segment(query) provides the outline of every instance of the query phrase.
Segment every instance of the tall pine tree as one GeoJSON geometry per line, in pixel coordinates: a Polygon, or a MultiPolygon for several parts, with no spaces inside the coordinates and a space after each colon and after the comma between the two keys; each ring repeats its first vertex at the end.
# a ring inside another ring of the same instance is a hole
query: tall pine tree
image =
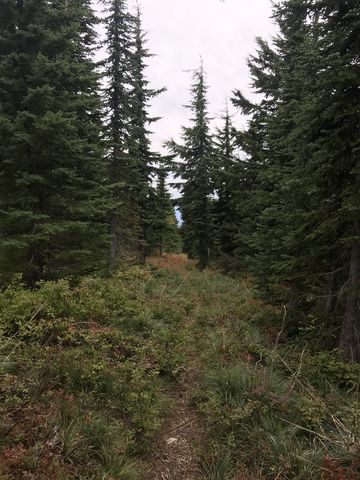
{"type": "Polygon", "coordinates": [[[87,0],[21,1],[9,0],[4,7],[0,19],[0,222],[0,259],[2,272],[21,272],[25,282],[32,286],[38,279],[81,274],[99,267],[100,252],[104,246],[105,236],[102,207],[99,196],[104,175],[99,137],[100,127],[98,77],[92,55],[96,19],[87,0]]]}
{"type": "Polygon", "coordinates": [[[237,211],[234,193],[237,188],[239,181],[239,173],[236,168],[236,164],[241,160],[234,155],[237,148],[236,135],[228,108],[226,106],[226,111],[222,118],[223,124],[222,128],[217,128],[217,133],[214,139],[214,151],[215,157],[213,174],[216,198],[213,211],[215,247],[215,253],[221,265],[225,268],[234,262],[234,251],[236,247],[236,235],[238,231],[237,220],[237,211]]]}
{"type": "Polygon", "coordinates": [[[259,286],[290,306],[288,313],[300,314],[312,309],[327,322],[327,332],[331,316],[338,321],[343,317],[340,347],[346,360],[360,361],[359,260],[359,174],[357,158],[359,135],[358,51],[359,47],[357,19],[359,15],[359,3],[354,1],[338,2],[287,0],[276,7],[274,12],[280,31],[272,49],[262,41],[257,57],[250,59],[254,88],[264,96],[258,105],[251,105],[238,91],[235,100],[245,113],[253,114],[248,129],[241,137],[248,155],[257,167],[257,186],[253,195],[255,210],[255,229],[249,244],[253,246],[252,263],[259,286]]]}
{"type": "Polygon", "coordinates": [[[157,121],[158,117],[150,117],[149,108],[150,101],[164,91],[164,88],[156,90],[149,88],[149,82],[146,77],[147,59],[153,56],[146,48],[146,36],[143,31],[140,7],[138,5],[134,23],[134,50],[131,65],[131,110],[129,140],[129,153],[137,173],[134,187],[139,215],[139,226],[138,247],[140,258],[144,260],[154,232],[157,226],[150,198],[156,197],[156,190],[151,183],[156,169],[154,165],[158,160],[157,156],[151,150],[150,133],[149,129],[150,125],[157,121]]]}
{"type": "Polygon", "coordinates": [[[182,144],[178,144],[174,141],[168,142],[168,146],[174,155],[178,156],[179,160],[174,162],[174,174],[182,179],[179,185],[181,196],[179,203],[184,224],[182,228],[185,251],[193,258],[197,259],[199,268],[204,269],[210,261],[210,255],[213,245],[212,204],[213,184],[211,179],[213,158],[213,149],[207,105],[207,88],[203,65],[193,73],[192,98],[188,108],[193,114],[191,127],[183,127],[182,144]]]}
{"type": "Polygon", "coordinates": [[[108,165],[108,172],[112,203],[110,215],[110,231],[111,241],[109,257],[110,269],[115,269],[120,255],[125,253],[136,240],[139,232],[139,213],[133,198],[133,187],[136,168],[130,158],[129,153],[129,136],[131,109],[130,97],[133,38],[133,17],[129,14],[126,0],[104,0],[107,14],[105,21],[106,31],[105,43],[107,56],[104,62],[106,85],[104,96],[106,124],[105,129],[105,136],[108,165]]]}
{"type": "Polygon", "coordinates": [[[107,49],[107,57],[104,63],[107,86],[105,90],[106,125],[105,133],[109,170],[109,180],[113,206],[110,216],[111,245],[110,252],[110,268],[113,269],[121,256],[128,255],[145,258],[147,238],[150,234],[152,213],[149,209],[150,199],[155,193],[152,189],[152,178],[155,155],[151,153],[148,127],[151,123],[157,120],[148,114],[149,101],[163,91],[150,89],[145,75],[146,61],[151,55],[145,47],[146,39],[142,29],[140,8],[135,15],[130,14],[126,0],[106,0],[107,11],[105,44],[107,49]]]}
{"type": "Polygon", "coordinates": [[[342,254],[339,268],[343,268],[340,279],[344,278],[345,282],[340,284],[340,295],[345,291],[344,309],[340,341],[340,348],[346,360],[360,362],[360,165],[359,158],[360,136],[360,92],[359,88],[360,68],[359,54],[360,48],[359,22],[360,14],[360,3],[354,0],[339,2],[318,0],[311,9],[319,20],[317,26],[320,48],[323,53],[326,69],[321,69],[317,78],[314,107],[311,111],[318,135],[313,147],[314,160],[312,166],[312,173],[321,202],[329,207],[327,218],[322,218],[317,227],[317,235],[321,236],[324,232],[330,233],[332,242],[342,254]]]}

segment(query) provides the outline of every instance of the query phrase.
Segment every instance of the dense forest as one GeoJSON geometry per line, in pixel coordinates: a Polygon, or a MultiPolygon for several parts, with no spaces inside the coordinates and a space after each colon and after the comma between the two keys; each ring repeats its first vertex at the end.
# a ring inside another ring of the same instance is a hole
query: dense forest
{"type": "Polygon", "coordinates": [[[124,0],[103,0],[104,15],[99,19],[90,0],[0,0],[0,399],[0,479],[174,479],[244,480],[248,479],[359,480],[360,472],[360,1],[356,0],[284,0],[273,3],[273,16],[278,33],[269,43],[258,36],[256,50],[247,60],[253,94],[248,99],[235,83],[233,93],[216,127],[210,113],[206,59],[192,73],[188,104],[189,124],[182,126],[180,140],[164,139],[164,154],[153,150],[151,135],[159,119],[151,116],[152,101],[167,88],[152,89],[145,70],[151,59],[139,5],[134,9],[124,0]],[[233,121],[231,110],[236,108],[247,121],[242,130],[233,121]],[[98,40],[98,24],[104,28],[104,39],[98,40]],[[181,212],[181,226],[176,219],[175,210],[181,212]],[[101,47],[102,61],[94,55],[101,47]]]}

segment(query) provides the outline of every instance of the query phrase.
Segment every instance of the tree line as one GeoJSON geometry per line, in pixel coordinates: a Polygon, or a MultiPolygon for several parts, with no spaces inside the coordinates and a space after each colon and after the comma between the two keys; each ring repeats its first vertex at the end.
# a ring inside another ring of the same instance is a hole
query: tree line
{"type": "Polygon", "coordinates": [[[107,0],[102,3],[107,15],[103,22],[105,29],[105,59],[99,64],[94,61],[94,53],[99,46],[95,29],[99,22],[88,0],[4,0],[0,5],[0,253],[1,276],[4,282],[14,273],[20,273],[25,284],[32,286],[39,280],[81,275],[96,271],[114,270],[124,256],[141,260],[149,252],[176,244],[176,224],[169,194],[164,185],[166,170],[161,158],[151,150],[149,125],[157,120],[148,114],[150,101],[162,91],[150,89],[146,76],[146,62],[150,55],[146,48],[146,39],[142,28],[140,11],[130,12],[125,0],[107,0]]]}
{"type": "Polygon", "coordinates": [[[146,75],[146,63],[149,58],[139,10],[131,13],[125,0],[105,0],[105,58],[99,65],[93,60],[97,45],[95,30],[98,20],[88,0],[8,0],[0,4],[0,263],[3,282],[18,272],[30,287],[40,279],[82,275],[95,271],[113,271],[126,256],[141,261],[150,253],[178,246],[177,228],[166,180],[169,169],[180,179],[178,204],[183,217],[182,238],[185,252],[203,269],[212,263],[228,272],[250,271],[260,297],[284,305],[286,326],[290,335],[309,328],[330,346],[338,345],[346,361],[360,361],[360,222],[359,101],[360,3],[356,0],[285,0],[274,6],[273,16],[279,31],[271,43],[257,38],[257,52],[248,59],[252,87],[258,101],[252,101],[235,89],[231,101],[248,119],[246,129],[235,129],[228,108],[223,115],[221,127],[213,131],[207,96],[207,81],[203,66],[194,72],[189,109],[191,113],[190,126],[183,127],[181,142],[168,141],[169,156],[166,160],[152,151],[149,130],[156,119],[149,114],[150,102],[163,91],[150,88],[146,75]]]}
{"type": "Polygon", "coordinates": [[[287,332],[296,335],[300,330],[309,329],[328,346],[339,346],[344,359],[360,362],[360,108],[360,56],[360,2],[353,0],[286,0],[275,5],[273,15],[280,33],[269,43],[258,37],[256,53],[248,59],[252,87],[258,101],[251,101],[238,90],[233,91],[232,103],[248,118],[247,127],[241,131],[234,128],[228,111],[224,114],[222,127],[212,136],[207,106],[207,90],[205,74],[202,67],[195,72],[190,107],[193,115],[191,126],[183,128],[181,144],[170,141],[167,145],[177,157],[172,168],[182,180],[180,205],[183,215],[184,246],[189,255],[197,259],[201,269],[214,262],[227,271],[251,271],[260,296],[271,302],[284,304],[287,332]]]}

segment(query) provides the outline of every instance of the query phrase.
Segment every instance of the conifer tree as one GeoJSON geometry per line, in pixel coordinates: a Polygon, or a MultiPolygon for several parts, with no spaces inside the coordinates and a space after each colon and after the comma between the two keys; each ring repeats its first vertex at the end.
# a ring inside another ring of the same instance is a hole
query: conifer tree
{"type": "Polygon", "coordinates": [[[226,107],[226,111],[222,118],[223,122],[223,127],[217,129],[217,133],[214,139],[214,154],[215,156],[213,173],[216,197],[214,201],[213,217],[214,221],[214,231],[216,255],[222,265],[233,263],[234,259],[234,251],[236,247],[235,239],[238,231],[237,220],[237,212],[234,194],[239,182],[239,173],[236,169],[235,165],[241,161],[235,156],[236,142],[236,137],[228,107],[226,107]]]}
{"type": "Polygon", "coordinates": [[[340,339],[340,348],[346,360],[360,362],[360,181],[360,166],[359,162],[360,128],[359,53],[360,49],[359,28],[360,4],[353,0],[342,2],[326,2],[318,0],[313,7],[314,14],[319,17],[318,25],[320,46],[327,70],[321,69],[317,78],[314,106],[310,111],[315,124],[318,137],[314,146],[314,158],[311,171],[321,203],[327,205],[327,217],[322,217],[315,232],[317,238],[322,238],[325,233],[331,242],[328,247],[334,244],[337,251],[342,254],[339,258],[337,268],[343,269],[340,278],[344,278],[345,282],[338,283],[336,291],[331,295],[345,293],[344,309],[340,339]]]}
{"type": "Polygon", "coordinates": [[[110,269],[114,269],[120,255],[125,253],[136,240],[139,233],[139,213],[133,197],[133,188],[136,178],[136,167],[129,154],[129,137],[131,110],[131,102],[130,98],[133,45],[133,29],[134,17],[129,13],[126,0],[104,0],[107,16],[105,20],[106,32],[105,44],[107,55],[104,62],[106,85],[104,96],[106,124],[105,129],[105,136],[108,164],[108,171],[112,203],[110,218],[110,228],[111,242],[109,258],[110,269]]]}
{"type": "Polygon", "coordinates": [[[149,206],[155,193],[152,189],[152,164],[156,157],[151,153],[148,126],[158,119],[150,117],[148,111],[149,101],[162,91],[150,89],[145,75],[146,61],[151,55],[145,47],[145,35],[142,30],[140,8],[135,15],[130,14],[126,0],[105,0],[108,14],[106,21],[106,37],[107,57],[105,63],[105,75],[108,83],[105,92],[106,120],[106,140],[109,168],[109,177],[113,206],[111,214],[111,228],[110,268],[113,269],[121,256],[128,254],[144,258],[147,238],[150,234],[152,215],[149,206]]]}
{"type": "Polygon", "coordinates": [[[148,112],[150,101],[164,91],[164,88],[156,90],[149,88],[149,83],[146,78],[145,71],[147,67],[146,60],[153,56],[146,48],[146,36],[143,31],[140,7],[138,5],[134,23],[134,50],[131,61],[131,81],[130,100],[131,98],[129,141],[129,153],[137,174],[135,180],[134,190],[139,218],[138,250],[143,261],[146,254],[147,248],[151,242],[152,232],[156,227],[156,222],[151,204],[150,197],[154,198],[157,193],[152,184],[152,180],[155,171],[154,164],[158,160],[157,155],[151,151],[151,147],[149,126],[159,119],[150,116],[148,112]]]}
{"type": "Polygon", "coordinates": [[[168,173],[166,168],[162,165],[161,165],[157,173],[157,186],[156,190],[157,202],[157,218],[154,230],[156,233],[158,249],[160,255],[170,252],[176,251],[180,251],[180,238],[173,204],[166,185],[166,181],[168,173]]]}
{"type": "Polygon", "coordinates": [[[179,161],[174,162],[174,172],[177,177],[181,177],[182,181],[179,185],[181,196],[179,203],[184,224],[182,228],[185,251],[193,258],[197,259],[199,268],[204,269],[209,263],[212,246],[212,204],[213,184],[211,179],[213,156],[213,147],[210,132],[210,121],[207,108],[207,88],[203,66],[194,72],[191,92],[192,98],[188,107],[193,114],[191,127],[183,127],[182,144],[178,144],[174,141],[167,142],[171,152],[179,157],[179,161]]]}
{"type": "Polygon", "coordinates": [[[99,137],[100,123],[98,88],[98,77],[92,57],[95,17],[87,1],[64,0],[50,1],[40,0],[23,2],[7,1],[0,17],[0,138],[0,255],[2,272],[21,272],[25,282],[31,286],[39,279],[84,273],[99,267],[105,239],[103,212],[99,196],[104,173],[99,137]]]}
{"type": "Polygon", "coordinates": [[[346,360],[356,361],[360,360],[359,323],[359,233],[358,229],[359,209],[359,179],[356,157],[359,135],[359,94],[357,86],[358,56],[357,18],[359,14],[359,4],[351,1],[341,4],[318,1],[311,3],[301,0],[289,0],[278,5],[274,14],[280,28],[280,33],[271,50],[263,41],[257,56],[249,60],[254,86],[264,96],[258,105],[252,105],[238,91],[234,100],[245,112],[253,114],[248,130],[239,136],[257,169],[257,187],[253,196],[256,207],[254,235],[249,243],[253,245],[252,260],[253,270],[262,289],[270,291],[272,298],[277,291],[282,302],[288,301],[294,315],[306,315],[306,311],[313,307],[329,324],[332,315],[343,316],[340,347],[346,360]],[[304,298],[320,299],[306,304],[304,298]]]}
{"type": "MultiPolygon", "coordinates": [[[[263,89],[262,93],[266,95],[265,111],[262,116],[266,115],[265,132],[262,143],[264,161],[261,166],[261,183],[258,197],[261,203],[257,219],[256,236],[254,240],[256,251],[254,266],[257,275],[272,296],[285,293],[281,300],[288,303],[288,321],[294,316],[294,312],[310,283],[301,273],[300,263],[308,263],[309,257],[305,254],[302,236],[295,233],[301,222],[304,207],[309,208],[310,198],[307,194],[307,189],[300,190],[301,178],[293,174],[298,165],[294,157],[295,151],[303,142],[293,142],[298,113],[308,98],[308,87],[304,70],[306,64],[310,65],[311,43],[310,28],[307,8],[303,1],[291,0],[284,4],[280,4],[275,9],[274,14],[279,26],[280,34],[275,40],[272,52],[266,44],[259,58],[266,54],[270,63],[268,71],[272,72],[271,83],[264,81],[264,71],[253,69],[256,85],[263,89]]],[[[310,79],[315,72],[307,72],[310,79]]]]}
{"type": "Polygon", "coordinates": [[[266,174],[273,160],[269,150],[269,124],[276,111],[278,98],[279,80],[278,55],[268,43],[259,38],[257,39],[258,49],[256,54],[250,57],[248,63],[251,75],[252,85],[255,91],[260,97],[259,103],[252,103],[238,90],[234,92],[233,104],[241,109],[244,114],[250,116],[247,130],[237,133],[237,143],[247,157],[239,174],[239,187],[235,193],[239,225],[239,229],[236,241],[236,249],[237,257],[248,259],[247,263],[255,277],[261,293],[271,299],[274,292],[269,293],[272,275],[273,261],[277,256],[278,241],[271,230],[274,225],[274,218],[276,219],[276,207],[272,208],[271,194],[274,190],[271,177],[266,174]],[[264,222],[262,216],[265,211],[268,217],[271,213],[273,218],[264,222]]]}
{"type": "MultiPolygon", "coordinates": [[[[360,361],[360,313],[358,308],[360,264],[358,260],[359,240],[358,222],[360,205],[358,193],[359,182],[356,171],[356,153],[359,136],[359,95],[356,78],[359,67],[357,63],[358,41],[355,33],[360,7],[351,1],[342,5],[317,2],[313,5],[293,0],[278,8],[276,14],[285,38],[279,46],[284,53],[282,102],[272,126],[273,152],[284,152],[290,160],[282,171],[281,187],[283,200],[279,213],[283,227],[282,256],[275,264],[279,277],[290,276],[300,290],[298,295],[311,292],[314,297],[326,299],[319,305],[328,324],[335,308],[337,312],[343,311],[342,331],[340,338],[340,348],[347,360],[360,361]],[[346,291],[346,301],[341,300],[346,291]],[[329,70],[337,74],[330,75],[329,70]]],[[[302,306],[298,298],[297,307],[302,306]]]]}

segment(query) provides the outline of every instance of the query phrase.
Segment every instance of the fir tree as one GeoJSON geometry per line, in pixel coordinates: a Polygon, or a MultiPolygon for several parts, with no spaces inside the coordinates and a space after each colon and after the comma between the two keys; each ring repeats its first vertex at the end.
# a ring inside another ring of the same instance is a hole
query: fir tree
{"type": "Polygon", "coordinates": [[[216,198],[213,211],[216,255],[222,265],[233,263],[236,244],[235,240],[238,231],[237,220],[237,208],[234,194],[239,182],[239,173],[236,168],[236,164],[241,161],[235,156],[236,144],[236,133],[227,107],[223,118],[223,127],[217,129],[217,133],[214,139],[214,152],[215,156],[213,177],[215,186],[216,198]]]}
{"type": "Polygon", "coordinates": [[[252,73],[256,76],[255,85],[263,89],[262,93],[266,95],[266,99],[261,108],[265,108],[262,116],[266,119],[264,135],[262,143],[263,157],[260,174],[259,211],[254,242],[256,252],[254,265],[257,276],[267,283],[266,287],[271,295],[279,298],[279,292],[286,294],[280,299],[288,304],[288,321],[295,315],[296,304],[300,306],[301,298],[311,282],[306,282],[300,267],[301,263],[310,261],[304,249],[304,237],[295,233],[304,209],[308,209],[311,198],[307,195],[307,189],[300,190],[301,178],[293,174],[298,165],[293,154],[303,143],[293,141],[294,132],[298,123],[297,115],[308,97],[308,86],[303,68],[306,64],[310,64],[311,40],[307,9],[303,1],[292,0],[275,8],[275,14],[281,33],[275,40],[272,52],[266,44],[260,59],[265,53],[269,61],[268,72],[272,72],[269,82],[264,81],[264,73],[255,68],[252,73]]]}
{"type": "Polygon", "coordinates": [[[156,191],[157,201],[157,219],[156,219],[154,231],[156,235],[158,251],[160,255],[170,252],[176,251],[180,251],[180,239],[174,207],[166,185],[166,181],[168,173],[166,168],[164,166],[160,166],[157,173],[158,178],[156,191]]]}
{"type": "Polygon", "coordinates": [[[194,82],[191,90],[192,98],[189,108],[193,114],[191,127],[183,127],[182,144],[178,144],[174,141],[168,142],[168,146],[173,153],[179,157],[179,161],[174,163],[175,175],[183,180],[179,185],[181,196],[179,203],[184,224],[182,228],[185,251],[193,258],[197,258],[199,268],[204,269],[209,263],[212,246],[212,211],[211,211],[213,188],[211,177],[213,157],[213,147],[210,132],[210,122],[207,109],[207,88],[203,66],[194,72],[194,82]]]}
{"type": "Polygon", "coordinates": [[[111,233],[110,268],[114,268],[120,256],[128,254],[145,257],[147,237],[151,228],[152,212],[147,208],[151,203],[151,197],[155,194],[152,190],[152,163],[155,157],[150,150],[148,125],[157,120],[148,114],[148,102],[162,91],[148,88],[148,82],[145,76],[146,60],[151,56],[145,47],[145,36],[142,30],[140,8],[135,16],[129,13],[126,0],[106,0],[108,15],[106,19],[106,37],[107,57],[105,63],[105,73],[108,83],[105,93],[106,117],[106,142],[108,155],[110,187],[112,192],[113,206],[111,214],[111,233]]]}
{"type": "Polygon", "coordinates": [[[314,161],[312,165],[312,173],[319,196],[323,204],[327,205],[328,215],[318,223],[316,231],[317,239],[326,233],[341,254],[342,264],[336,266],[344,270],[340,278],[345,278],[345,282],[340,284],[337,294],[345,290],[346,294],[340,340],[340,348],[346,360],[360,362],[360,193],[360,166],[359,162],[360,128],[359,53],[360,49],[359,28],[360,4],[354,0],[342,2],[326,2],[318,0],[313,8],[314,14],[320,19],[317,25],[320,46],[327,68],[320,71],[317,80],[314,107],[311,112],[318,136],[314,145],[314,161]]]}
{"type": "Polygon", "coordinates": [[[340,347],[346,359],[360,361],[358,294],[359,274],[359,178],[356,159],[359,135],[359,94],[357,86],[358,58],[357,20],[360,8],[356,2],[330,3],[320,1],[311,3],[300,0],[289,0],[275,7],[275,17],[281,30],[271,50],[263,41],[257,56],[249,60],[254,86],[264,97],[258,105],[252,105],[238,92],[234,101],[246,112],[252,114],[248,130],[239,136],[244,140],[244,146],[257,170],[257,186],[252,197],[256,206],[254,235],[248,244],[253,245],[252,264],[260,287],[288,304],[288,312],[306,318],[306,312],[312,308],[323,317],[328,329],[331,316],[335,319],[343,312],[344,317],[340,339],[340,347]],[[343,301],[344,291],[347,299],[343,301]]]}
{"type": "Polygon", "coordinates": [[[149,126],[158,120],[158,118],[149,116],[148,110],[150,101],[164,91],[164,88],[156,90],[149,88],[149,83],[146,77],[145,72],[147,65],[145,61],[153,55],[146,48],[146,36],[143,31],[142,27],[141,12],[138,5],[134,23],[134,51],[132,56],[131,69],[131,110],[129,138],[129,153],[137,173],[135,180],[134,191],[136,198],[137,207],[139,214],[139,222],[140,230],[138,238],[138,247],[140,255],[143,260],[146,255],[146,251],[150,244],[153,234],[152,230],[156,228],[156,221],[152,210],[150,198],[156,196],[156,191],[153,191],[152,180],[155,169],[153,165],[157,160],[157,156],[151,151],[151,147],[149,126]]]}
{"type": "MultiPolygon", "coordinates": [[[[329,319],[343,310],[342,332],[340,338],[340,347],[346,359],[360,361],[360,313],[357,308],[360,264],[358,260],[359,240],[358,222],[359,214],[358,178],[356,168],[356,153],[359,136],[359,94],[356,82],[358,42],[355,34],[359,8],[353,1],[342,5],[325,5],[321,1],[312,6],[307,3],[293,0],[278,8],[275,12],[285,37],[279,45],[283,52],[284,65],[283,72],[282,102],[273,123],[274,151],[284,152],[289,159],[286,168],[282,167],[282,188],[283,206],[279,212],[283,227],[282,256],[275,264],[279,277],[291,276],[301,295],[305,292],[326,301],[318,302],[329,327],[329,319]],[[341,298],[344,291],[347,297],[344,305],[341,298]],[[286,131],[282,128],[286,121],[286,131]]],[[[302,304],[298,298],[297,309],[302,304]]]]}
{"type": "Polygon", "coordinates": [[[103,174],[102,155],[99,139],[100,124],[98,88],[98,77],[92,57],[95,17],[87,1],[59,1],[7,1],[5,11],[0,18],[0,134],[1,138],[0,155],[0,253],[2,272],[21,272],[25,282],[31,286],[39,279],[78,274],[90,271],[100,265],[99,255],[106,239],[102,219],[103,213],[99,197],[103,174]]]}
{"type": "Polygon", "coordinates": [[[114,269],[121,254],[125,253],[136,240],[139,232],[139,213],[133,195],[134,175],[136,179],[136,167],[129,155],[129,135],[131,111],[131,64],[133,52],[133,17],[129,14],[126,0],[104,0],[107,16],[105,20],[106,32],[105,47],[106,45],[107,56],[104,62],[106,85],[104,96],[106,124],[105,129],[105,136],[108,164],[108,171],[112,201],[112,207],[110,215],[110,228],[111,242],[109,259],[110,269],[114,269]]]}
{"type": "Polygon", "coordinates": [[[261,99],[259,103],[253,103],[246,99],[240,91],[234,91],[233,104],[241,109],[245,115],[250,116],[247,129],[243,132],[238,132],[237,137],[238,146],[243,150],[247,160],[238,166],[239,186],[234,194],[235,198],[239,228],[236,238],[236,256],[247,263],[255,277],[258,285],[263,295],[270,299],[274,292],[269,293],[270,288],[273,264],[272,260],[277,257],[277,251],[279,244],[271,229],[276,221],[276,207],[272,208],[271,194],[274,190],[272,180],[266,173],[273,161],[269,148],[269,124],[275,113],[278,99],[279,83],[279,77],[278,56],[268,43],[259,38],[257,39],[258,49],[256,55],[251,56],[248,62],[253,88],[261,99]],[[261,216],[265,213],[274,217],[264,222],[261,216]]]}

